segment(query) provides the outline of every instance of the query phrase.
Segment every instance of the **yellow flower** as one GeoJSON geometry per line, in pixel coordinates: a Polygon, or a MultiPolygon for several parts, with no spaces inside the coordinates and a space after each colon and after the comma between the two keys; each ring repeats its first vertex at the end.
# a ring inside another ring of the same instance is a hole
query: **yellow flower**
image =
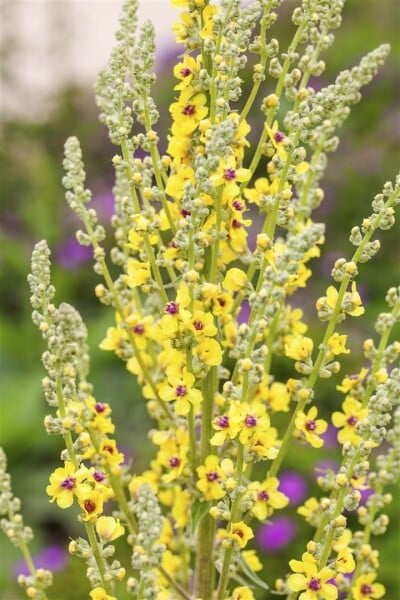
{"type": "Polygon", "coordinates": [[[301,335],[294,334],[286,336],[285,341],[285,352],[286,356],[295,360],[303,362],[309,359],[312,353],[313,347],[313,343],[312,339],[301,335]]]}
{"type": "Polygon", "coordinates": [[[103,495],[100,491],[94,489],[86,492],[82,494],[78,497],[78,501],[83,511],[85,516],[83,517],[83,521],[94,522],[97,520],[98,515],[103,512],[103,506],[105,499],[103,495]]]}
{"type": "Polygon", "coordinates": [[[198,477],[199,478],[196,484],[197,488],[201,491],[206,500],[217,500],[225,496],[226,492],[221,485],[225,478],[225,475],[218,462],[218,457],[214,455],[210,455],[206,457],[205,464],[200,466],[196,469],[198,477]]]}
{"type": "Polygon", "coordinates": [[[109,542],[114,540],[124,534],[125,530],[123,526],[121,525],[119,520],[111,516],[100,516],[96,523],[96,530],[99,536],[103,542],[109,542]]]}
{"type": "Polygon", "coordinates": [[[225,443],[226,439],[234,439],[241,429],[240,420],[240,415],[237,413],[235,405],[231,405],[229,412],[215,417],[212,423],[216,433],[212,437],[210,441],[211,444],[217,446],[221,446],[225,443]]]}
{"type": "Polygon", "coordinates": [[[117,598],[106,593],[104,589],[101,587],[95,587],[89,594],[92,600],[117,600],[117,598]]]}
{"type": "MultiPolygon", "coordinates": [[[[189,12],[185,11],[180,14],[181,22],[177,22],[173,24],[171,28],[175,35],[175,42],[180,43],[185,42],[188,36],[188,30],[193,27],[194,23],[192,18],[189,12]]],[[[180,0],[174,0],[176,2],[180,0]]]]}
{"type": "Polygon", "coordinates": [[[211,367],[220,365],[222,361],[222,352],[220,344],[216,340],[209,338],[205,338],[201,341],[194,347],[194,354],[206,365],[211,367]]]}
{"type": "Polygon", "coordinates": [[[286,161],[287,156],[287,152],[284,150],[283,145],[285,144],[286,136],[278,130],[278,122],[276,121],[272,124],[272,129],[266,122],[265,126],[267,130],[270,139],[278,155],[282,161],[286,161]]]}
{"type": "Polygon", "coordinates": [[[213,17],[221,12],[220,11],[219,7],[210,4],[206,6],[202,12],[203,22],[203,27],[200,32],[200,36],[204,39],[212,36],[213,30],[213,17]]]}
{"type": "Polygon", "coordinates": [[[222,160],[215,174],[210,177],[210,181],[216,186],[224,185],[226,189],[232,188],[233,192],[228,194],[227,198],[233,195],[238,195],[238,188],[235,193],[236,183],[239,182],[245,182],[251,178],[251,171],[245,168],[237,167],[235,157],[231,154],[226,160],[222,160]]]}
{"type": "Polygon", "coordinates": [[[207,115],[208,109],[206,105],[207,100],[205,94],[201,93],[195,93],[194,95],[192,88],[185,88],[181,93],[178,101],[171,104],[170,107],[170,111],[174,120],[173,134],[180,134],[187,135],[191,133],[197,128],[199,121],[207,115]]]}
{"type": "Polygon", "coordinates": [[[197,412],[203,399],[201,391],[192,387],[195,382],[195,378],[193,374],[185,371],[179,375],[170,375],[168,378],[168,383],[161,386],[159,392],[161,399],[168,402],[171,401],[175,401],[175,412],[179,415],[185,415],[189,413],[191,404],[194,408],[195,412],[197,412]]]}
{"type": "Polygon", "coordinates": [[[318,501],[315,497],[311,497],[301,506],[297,509],[297,513],[305,517],[306,522],[315,527],[319,524],[319,521],[322,513],[320,505],[318,501]]]}
{"type": "Polygon", "coordinates": [[[250,202],[255,204],[260,207],[261,201],[262,196],[267,196],[270,192],[270,181],[266,178],[262,177],[257,179],[256,179],[254,184],[254,188],[248,188],[244,190],[244,194],[245,198],[249,200],[250,202]]]}
{"type": "Polygon", "coordinates": [[[255,600],[253,593],[249,587],[245,586],[242,586],[235,588],[232,593],[231,600],[255,600]]]}
{"type": "Polygon", "coordinates": [[[307,590],[299,595],[299,600],[318,600],[322,598],[325,600],[335,600],[338,595],[337,587],[327,582],[334,577],[335,573],[332,569],[325,567],[318,571],[317,562],[313,556],[307,552],[302,555],[302,561],[292,560],[288,563],[295,574],[290,575],[287,581],[289,589],[294,592],[298,592],[302,590],[307,590]]]}
{"type": "Polygon", "coordinates": [[[383,585],[379,583],[374,583],[377,576],[375,573],[368,573],[362,575],[358,577],[352,586],[351,590],[352,590],[354,600],[364,600],[377,599],[382,598],[385,592],[385,589],[383,585]]]}
{"type": "Polygon", "coordinates": [[[230,529],[227,535],[227,537],[233,540],[240,548],[244,548],[249,540],[253,538],[254,536],[252,529],[242,521],[231,524],[230,529]]]}
{"type": "Polygon", "coordinates": [[[254,481],[249,484],[247,488],[249,497],[253,499],[254,503],[251,509],[251,512],[258,520],[263,521],[273,513],[274,509],[281,509],[288,505],[289,500],[283,493],[278,491],[279,480],[275,477],[270,477],[262,482],[254,481]]]}
{"type": "Polygon", "coordinates": [[[368,409],[363,409],[361,403],[350,396],[345,398],[342,407],[344,412],[339,412],[337,411],[333,412],[331,419],[333,424],[336,428],[341,428],[338,434],[338,440],[342,445],[347,441],[351,442],[354,446],[358,445],[361,439],[359,435],[355,431],[356,424],[362,419],[366,417],[368,413],[368,409]]]}
{"type": "Polygon", "coordinates": [[[336,387],[336,389],[345,393],[350,392],[359,386],[364,380],[368,373],[368,369],[362,368],[359,374],[355,374],[348,376],[344,378],[341,385],[336,387]]]}
{"type": "Polygon", "coordinates": [[[136,259],[130,258],[127,262],[127,284],[132,288],[139,286],[147,282],[151,278],[150,263],[148,262],[142,262],[136,259]]]}
{"type": "Polygon", "coordinates": [[[246,563],[251,569],[252,571],[256,572],[262,570],[263,566],[261,562],[257,556],[255,550],[246,550],[241,553],[243,558],[246,563]]]}
{"type": "Polygon", "coordinates": [[[327,358],[341,354],[349,354],[350,350],[346,348],[347,335],[339,335],[336,331],[328,340],[327,345],[329,350],[327,354],[328,354],[327,358]]]}
{"type": "Polygon", "coordinates": [[[186,430],[178,428],[175,433],[164,431],[160,431],[153,434],[152,442],[160,446],[160,450],[157,455],[157,462],[169,471],[162,476],[162,480],[169,483],[180,477],[187,463],[188,447],[188,434],[186,430]]]}
{"type": "Polygon", "coordinates": [[[123,462],[124,458],[123,454],[118,452],[115,440],[107,438],[102,438],[99,449],[99,453],[103,458],[103,462],[111,466],[118,465],[123,462]]]}
{"type": "Polygon", "coordinates": [[[227,272],[223,281],[223,285],[224,289],[231,291],[239,291],[243,289],[249,285],[246,273],[242,270],[237,268],[230,268],[227,272]]]}
{"type": "Polygon", "coordinates": [[[335,563],[335,567],[338,573],[352,573],[355,569],[356,565],[352,554],[349,549],[342,549],[338,554],[335,563]]]}
{"type": "Polygon", "coordinates": [[[188,55],[184,54],[182,62],[178,63],[174,66],[173,73],[176,78],[182,81],[173,88],[180,90],[190,86],[193,76],[197,72],[199,68],[199,61],[188,55]]]}
{"type": "Polygon", "coordinates": [[[207,313],[201,310],[196,310],[190,319],[187,324],[194,335],[198,338],[202,336],[207,336],[211,337],[216,335],[218,331],[214,324],[214,319],[212,313],[207,313]]]}
{"type": "Polygon", "coordinates": [[[273,382],[269,388],[264,381],[257,386],[255,397],[265,402],[268,410],[274,413],[279,411],[286,412],[289,410],[290,396],[286,385],[281,382],[273,382]]]}
{"type": "Polygon", "coordinates": [[[56,501],[60,508],[69,508],[73,503],[73,496],[90,490],[90,487],[82,482],[89,476],[89,472],[87,468],[83,466],[76,470],[72,462],[66,461],[64,467],[57,468],[50,476],[50,484],[45,488],[48,495],[52,496],[50,502],[56,501]]]}
{"type": "Polygon", "coordinates": [[[127,333],[119,327],[109,327],[106,332],[106,336],[99,345],[99,348],[103,350],[114,350],[118,356],[118,353],[123,347],[126,342],[127,338],[127,333]]]}
{"type": "Polygon", "coordinates": [[[317,408],[314,406],[310,408],[307,414],[301,411],[297,415],[295,422],[296,427],[298,428],[307,442],[315,448],[319,448],[323,446],[323,440],[318,436],[327,430],[327,422],[321,419],[314,419],[317,415],[317,408]]]}

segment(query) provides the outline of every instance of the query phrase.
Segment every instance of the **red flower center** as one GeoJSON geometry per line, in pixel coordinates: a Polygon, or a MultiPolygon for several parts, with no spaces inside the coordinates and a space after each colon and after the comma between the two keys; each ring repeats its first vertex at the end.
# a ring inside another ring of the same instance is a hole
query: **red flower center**
{"type": "Polygon", "coordinates": [[[284,136],[281,132],[277,131],[274,135],[274,138],[277,143],[283,142],[284,136]]]}
{"type": "Polygon", "coordinates": [[[133,330],[135,334],[143,335],[142,334],[144,333],[145,329],[143,325],[143,324],[140,323],[135,326],[134,326],[133,330]]]}
{"type": "Polygon", "coordinates": [[[232,530],[232,533],[236,535],[242,539],[244,536],[244,532],[240,529],[236,529],[232,530]]]}
{"type": "Polygon", "coordinates": [[[188,104],[183,108],[182,113],[186,116],[191,116],[195,114],[196,112],[196,108],[194,104],[188,104]]]}
{"type": "Polygon", "coordinates": [[[373,591],[372,588],[369,584],[362,584],[362,587],[361,585],[360,590],[361,594],[366,595],[370,595],[372,592],[373,591]]]}
{"type": "Polygon", "coordinates": [[[257,495],[257,499],[261,501],[268,501],[269,499],[269,494],[264,490],[260,490],[257,495]]]}
{"type": "Polygon", "coordinates": [[[358,420],[356,416],[352,415],[347,419],[347,424],[353,427],[354,426],[355,426],[358,420]]]}
{"type": "Polygon", "coordinates": [[[96,505],[94,501],[89,499],[86,499],[84,502],[84,507],[87,513],[93,513],[96,509],[96,505]]]}
{"type": "Polygon", "coordinates": [[[192,73],[191,69],[187,68],[182,68],[180,71],[180,73],[182,77],[186,77],[190,75],[192,73]]]}
{"type": "Polygon", "coordinates": [[[313,431],[317,428],[317,424],[315,420],[308,420],[305,424],[305,429],[308,431],[313,431]]]}
{"type": "Polygon", "coordinates": [[[244,207],[238,200],[235,200],[232,205],[236,210],[241,211],[245,208],[244,207]]]}
{"type": "Polygon", "coordinates": [[[173,468],[175,468],[179,467],[181,463],[181,459],[179,457],[175,456],[174,456],[169,459],[169,466],[173,468]]]}
{"type": "Polygon", "coordinates": [[[207,479],[209,482],[213,482],[218,480],[219,478],[219,476],[217,472],[210,472],[206,474],[207,479]]]}

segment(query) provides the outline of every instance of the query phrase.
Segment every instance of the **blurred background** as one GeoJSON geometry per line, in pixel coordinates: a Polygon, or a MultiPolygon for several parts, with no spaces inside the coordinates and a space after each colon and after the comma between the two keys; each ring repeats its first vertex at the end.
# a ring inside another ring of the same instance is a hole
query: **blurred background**
{"type": "MultiPolygon", "coordinates": [[[[27,278],[33,244],[46,237],[52,251],[53,280],[57,290],[56,302],[66,301],[79,308],[88,325],[92,359],[91,378],[99,401],[111,402],[120,445],[139,473],[153,455],[145,434],[150,425],[135,383],[118,360],[97,348],[114,314],[98,304],[92,291],[98,280],[91,268],[90,250],[79,247],[73,236],[78,224],[63,200],[62,175],[63,144],[68,135],[77,135],[81,141],[94,205],[106,227],[113,210],[112,194],[113,172],[110,161],[115,152],[102,125],[98,123],[92,88],[98,70],[105,64],[113,43],[122,1],[70,0],[1,1],[1,78],[0,317],[1,339],[0,355],[1,401],[0,442],[7,453],[15,494],[22,498],[25,521],[35,528],[33,551],[39,564],[55,570],[55,584],[49,596],[58,600],[80,600],[88,596],[83,564],[67,556],[68,537],[81,534],[73,514],[48,503],[45,490],[50,472],[57,466],[61,440],[46,436],[42,422],[47,412],[40,385],[44,372],[39,358],[43,350],[42,339],[31,321],[27,278]]],[[[311,320],[311,331],[319,329],[313,308],[315,299],[328,284],[331,267],[338,256],[351,256],[352,248],[347,240],[350,229],[370,213],[370,200],[398,170],[400,62],[397,0],[347,0],[342,28],[336,32],[336,43],[325,56],[327,67],[319,85],[330,83],[341,69],[353,66],[366,53],[384,41],[392,43],[392,54],[371,85],[363,91],[363,101],[353,109],[340,134],[343,139],[336,154],[331,156],[323,187],[327,196],[315,219],[327,222],[327,240],[320,260],[315,265],[309,293],[293,297],[293,304],[301,304],[311,320]]],[[[303,453],[304,460],[299,468],[295,448],[285,467],[281,487],[291,498],[290,507],[257,532],[255,544],[267,564],[262,576],[272,585],[277,573],[286,573],[288,558],[300,556],[312,531],[296,519],[296,507],[316,490],[315,477],[328,467],[335,468],[340,457],[334,435],[328,435],[324,451],[303,453]]],[[[383,251],[370,263],[360,268],[360,291],[368,306],[364,317],[349,322],[351,356],[345,357],[342,374],[358,371],[362,341],[373,334],[373,322],[383,308],[386,288],[399,283],[399,231],[397,227],[379,235],[383,251]]],[[[140,21],[151,17],[156,27],[158,54],[155,99],[162,113],[158,131],[166,133],[168,125],[168,106],[172,99],[172,66],[181,49],[174,44],[170,27],[178,13],[170,8],[168,1],[141,0],[139,12],[140,21]]],[[[392,526],[390,534],[373,542],[381,551],[380,579],[387,587],[387,598],[395,598],[398,584],[398,516],[391,508],[392,526]]],[[[22,568],[19,554],[0,533],[0,600],[17,600],[25,596],[13,581],[22,568]]],[[[279,37],[282,49],[294,30],[289,18],[296,1],[287,0],[280,9],[281,17],[274,37],[279,37]]],[[[334,381],[321,384],[317,391],[328,415],[339,404],[334,381]]],[[[284,364],[280,367],[282,377],[288,376],[284,364]]],[[[257,117],[250,121],[256,131],[257,117]]],[[[272,91],[266,82],[265,95],[272,91]]],[[[117,597],[124,599],[122,588],[117,597]]]]}

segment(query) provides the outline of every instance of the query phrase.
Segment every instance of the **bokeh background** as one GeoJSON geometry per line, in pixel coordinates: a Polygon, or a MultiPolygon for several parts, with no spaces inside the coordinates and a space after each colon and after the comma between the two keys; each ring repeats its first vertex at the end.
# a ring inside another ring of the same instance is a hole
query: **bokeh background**
{"type": "MultiPolygon", "coordinates": [[[[113,211],[111,158],[115,152],[98,120],[91,87],[111,48],[122,1],[38,0],[3,0],[1,7],[1,123],[0,306],[1,347],[0,352],[1,410],[0,441],[8,455],[15,494],[22,498],[25,520],[35,529],[34,553],[39,563],[55,569],[55,584],[49,597],[59,600],[80,600],[87,597],[88,587],[80,561],[67,557],[68,537],[81,534],[73,514],[49,503],[44,490],[60,455],[60,439],[46,436],[42,421],[47,412],[40,386],[43,370],[40,361],[42,341],[30,318],[29,292],[26,281],[33,245],[45,236],[52,250],[54,283],[57,289],[57,301],[68,301],[80,310],[88,325],[92,360],[91,377],[99,401],[110,401],[118,428],[118,441],[138,472],[145,468],[152,454],[145,432],[150,426],[138,388],[119,361],[97,347],[112,320],[114,314],[98,304],[92,291],[98,280],[91,268],[90,252],[78,246],[73,235],[78,224],[63,200],[62,177],[63,144],[68,135],[78,135],[82,144],[93,202],[105,227],[113,211]]],[[[326,55],[327,69],[320,84],[330,83],[341,69],[352,66],[370,49],[388,40],[392,45],[392,54],[372,84],[363,90],[363,98],[343,127],[339,151],[331,156],[323,187],[327,196],[317,216],[327,222],[327,240],[320,260],[316,263],[309,291],[294,297],[293,302],[301,305],[310,319],[311,331],[319,331],[313,308],[315,299],[326,285],[335,259],[353,252],[348,240],[349,229],[370,213],[370,201],[388,179],[392,179],[399,164],[399,127],[400,51],[398,35],[399,11],[397,0],[347,0],[342,28],[336,32],[336,42],[326,55]]],[[[290,507],[257,532],[255,544],[265,561],[264,579],[271,585],[277,574],[286,572],[288,558],[299,557],[312,530],[296,519],[296,507],[317,490],[315,480],[320,471],[336,465],[339,457],[334,435],[328,435],[324,451],[304,452],[300,466],[297,447],[286,463],[281,487],[291,497],[290,507]]],[[[352,354],[344,359],[343,374],[358,370],[362,340],[372,335],[374,318],[384,307],[383,298],[388,287],[399,283],[399,225],[379,235],[383,250],[372,262],[360,267],[361,294],[368,304],[365,316],[349,323],[352,354]]],[[[166,134],[168,125],[168,105],[172,99],[172,67],[179,51],[169,30],[176,14],[166,1],[140,1],[139,21],[149,18],[155,23],[158,43],[157,60],[158,81],[153,93],[161,110],[160,132],[166,134]]],[[[381,552],[380,580],[387,586],[387,599],[395,598],[398,592],[399,552],[398,529],[400,520],[393,506],[389,511],[393,521],[391,533],[373,542],[381,552]]],[[[19,554],[0,533],[0,600],[18,600],[25,596],[13,581],[21,567],[19,554]]],[[[281,40],[282,48],[293,32],[289,17],[296,1],[286,0],[280,10],[280,21],[273,35],[281,40]]],[[[334,382],[328,381],[318,387],[319,400],[327,415],[339,405],[334,382]]],[[[266,81],[265,94],[271,91],[266,81]]],[[[122,588],[117,597],[124,599],[122,588]]],[[[253,119],[253,131],[259,122],[253,119]]]]}

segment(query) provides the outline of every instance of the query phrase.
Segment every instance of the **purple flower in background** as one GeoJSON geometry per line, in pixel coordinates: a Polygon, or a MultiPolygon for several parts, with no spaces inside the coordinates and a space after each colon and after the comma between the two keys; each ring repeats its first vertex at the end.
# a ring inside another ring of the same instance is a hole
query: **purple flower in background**
{"type": "Polygon", "coordinates": [[[264,552],[273,552],[281,549],[285,547],[293,540],[297,533],[297,529],[295,521],[292,518],[283,516],[272,519],[267,523],[259,528],[256,537],[257,546],[264,552]]]}
{"type": "Polygon", "coordinates": [[[337,435],[337,429],[331,425],[328,425],[328,427],[326,431],[322,434],[321,433],[321,437],[324,441],[324,448],[329,449],[337,448],[338,446],[337,435]]]}
{"type": "Polygon", "coordinates": [[[249,304],[247,300],[244,300],[241,305],[241,308],[238,317],[238,322],[239,324],[246,323],[247,325],[249,317],[250,313],[250,308],[249,304]]]}
{"type": "MultiPolygon", "coordinates": [[[[68,554],[64,548],[56,545],[52,545],[45,548],[33,558],[33,563],[36,569],[41,568],[53,571],[59,571],[65,569],[68,559],[68,554]]],[[[27,565],[23,559],[14,565],[13,570],[16,577],[20,574],[28,576],[30,573],[27,565]]]]}
{"type": "Polygon", "coordinates": [[[73,236],[64,240],[59,246],[56,251],[57,262],[62,267],[68,269],[72,269],[76,268],[92,259],[92,249],[89,247],[81,246],[73,236]]]}
{"type": "Polygon", "coordinates": [[[101,191],[93,195],[92,204],[96,211],[100,222],[109,223],[115,211],[114,203],[114,199],[113,194],[106,190],[105,191],[101,191]]]}
{"type": "Polygon", "coordinates": [[[291,504],[296,505],[300,504],[307,496],[308,488],[307,482],[305,478],[296,471],[286,471],[280,476],[279,481],[280,479],[279,490],[282,492],[288,497],[291,504]]]}
{"type": "Polygon", "coordinates": [[[332,470],[335,474],[338,473],[340,466],[338,462],[333,460],[325,459],[315,463],[314,471],[315,479],[321,476],[325,476],[328,470],[332,470]]]}

